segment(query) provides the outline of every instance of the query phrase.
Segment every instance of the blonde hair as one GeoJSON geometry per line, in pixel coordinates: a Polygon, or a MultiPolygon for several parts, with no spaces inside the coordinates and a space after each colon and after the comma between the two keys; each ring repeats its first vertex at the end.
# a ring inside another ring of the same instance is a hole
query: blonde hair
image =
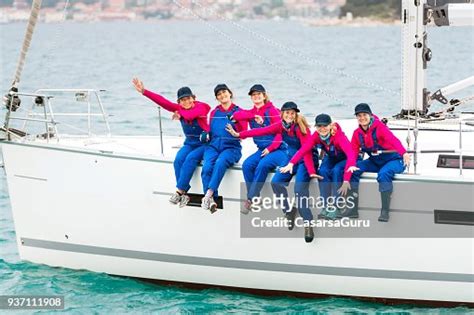
{"type": "Polygon", "coordinates": [[[264,103],[266,103],[270,101],[270,97],[269,94],[265,93],[267,92],[262,92],[264,96],[264,103]]]}
{"type": "MultiPolygon", "coordinates": [[[[297,124],[302,134],[306,135],[307,134],[310,127],[306,119],[302,114],[296,113],[295,123],[297,124]]],[[[283,120],[283,115],[284,111],[282,111],[281,113],[281,117],[283,120]]]]}

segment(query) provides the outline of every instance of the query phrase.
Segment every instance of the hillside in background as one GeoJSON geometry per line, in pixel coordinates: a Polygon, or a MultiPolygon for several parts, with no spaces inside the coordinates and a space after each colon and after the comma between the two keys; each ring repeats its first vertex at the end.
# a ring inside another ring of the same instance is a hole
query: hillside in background
{"type": "Polygon", "coordinates": [[[345,5],[341,7],[340,17],[344,17],[349,12],[353,13],[353,17],[368,17],[380,19],[399,19],[401,10],[401,0],[347,0],[345,5]]]}

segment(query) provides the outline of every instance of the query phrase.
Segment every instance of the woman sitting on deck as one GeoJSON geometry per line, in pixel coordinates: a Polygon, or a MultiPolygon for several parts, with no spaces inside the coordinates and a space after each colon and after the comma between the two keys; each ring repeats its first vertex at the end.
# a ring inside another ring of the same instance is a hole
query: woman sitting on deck
{"type": "Polygon", "coordinates": [[[320,176],[319,181],[320,196],[323,198],[324,206],[318,217],[321,218],[335,219],[338,215],[339,211],[334,204],[337,196],[341,194],[345,195],[350,187],[351,172],[355,171],[355,156],[352,150],[351,144],[339,125],[337,123],[333,123],[330,116],[326,114],[320,114],[315,118],[316,127],[316,131],[297,153],[293,156],[287,166],[281,169],[281,172],[292,172],[294,165],[315,148],[320,148],[326,154],[321,164],[318,172],[320,176]]]}
{"type": "MultiPolygon", "coordinates": [[[[247,199],[244,203],[241,212],[247,215],[252,207],[252,201],[254,197],[258,197],[269,172],[282,165],[281,163],[287,159],[286,145],[282,140],[281,134],[273,135],[272,134],[253,137],[253,139],[258,148],[256,152],[248,157],[243,163],[242,168],[247,190],[247,199]]],[[[258,83],[250,88],[249,94],[255,107],[250,110],[242,110],[235,113],[232,118],[238,121],[248,121],[251,129],[263,128],[276,123],[281,124],[280,114],[278,110],[270,101],[263,86],[258,83]]]]}
{"type": "MultiPolygon", "coordinates": [[[[358,190],[358,184],[360,177],[363,172],[376,172],[379,185],[379,190],[381,194],[381,212],[378,221],[387,222],[389,218],[390,201],[393,188],[393,179],[395,175],[403,172],[410,162],[410,156],[400,141],[385,124],[380,121],[377,116],[373,115],[369,105],[365,103],[360,103],[355,108],[355,114],[360,127],[354,131],[351,142],[353,150],[356,155],[361,151],[368,154],[369,158],[357,163],[357,169],[353,174],[355,182],[354,188],[358,190]]],[[[343,216],[352,217],[358,217],[358,209],[357,205],[343,214],[343,216]]]]}
{"type": "Polygon", "coordinates": [[[172,102],[160,95],[145,89],[143,82],[135,77],[132,82],[137,91],[156,103],[166,110],[172,112],[174,120],[179,120],[181,124],[185,138],[183,145],[176,155],[174,162],[174,168],[177,185],[176,184],[177,191],[171,195],[169,201],[173,204],[179,204],[180,207],[185,207],[191,198],[186,194],[190,187],[190,183],[193,174],[197,166],[202,160],[206,146],[201,141],[201,134],[210,130],[207,120],[207,115],[210,110],[210,106],[205,103],[197,101],[194,95],[189,87],[182,87],[177,92],[177,103],[172,102]]]}
{"type": "Polygon", "coordinates": [[[227,169],[239,161],[242,155],[241,151],[242,147],[239,139],[233,138],[225,129],[229,124],[238,131],[246,130],[248,125],[246,121],[235,122],[230,118],[241,109],[232,102],[233,92],[224,84],[220,84],[215,87],[214,92],[216,98],[220,104],[211,112],[209,123],[210,127],[209,136],[209,143],[206,147],[204,155],[204,162],[201,175],[205,195],[201,205],[203,209],[212,211],[211,213],[215,212],[217,207],[216,199],[218,195],[218,188],[222,180],[227,169]]]}
{"type": "MultiPolygon", "coordinates": [[[[297,106],[294,102],[286,102],[281,108],[281,114],[282,122],[275,123],[263,128],[257,128],[240,132],[236,132],[230,125],[226,128],[233,136],[243,138],[279,134],[288,147],[288,155],[285,161],[280,162],[285,165],[291,158],[311,136],[309,125],[303,115],[299,114],[299,110],[297,106]]],[[[304,157],[304,163],[298,163],[296,167],[296,177],[294,189],[299,212],[304,221],[308,223],[305,229],[305,238],[306,242],[311,242],[314,237],[314,233],[309,223],[313,218],[308,202],[309,192],[309,184],[311,177],[316,177],[316,170],[318,163],[318,157],[313,155],[313,151],[309,151],[304,157]]],[[[288,193],[286,188],[294,175],[293,173],[284,173],[276,172],[271,181],[272,188],[275,195],[283,197],[283,212],[288,221],[288,226],[289,230],[293,230],[296,213],[296,209],[290,209],[288,201],[288,193]]]]}

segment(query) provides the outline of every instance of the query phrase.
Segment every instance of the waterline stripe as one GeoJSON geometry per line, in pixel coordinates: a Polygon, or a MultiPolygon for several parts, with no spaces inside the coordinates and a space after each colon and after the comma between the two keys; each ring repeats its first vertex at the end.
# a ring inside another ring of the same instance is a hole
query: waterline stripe
{"type": "Polygon", "coordinates": [[[308,274],[372,278],[440,281],[474,283],[474,274],[445,273],[435,272],[406,271],[394,270],[385,270],[354,268],[301,265],[280,263],[262,262],[190,256],[157,253],[84,245],[34,239],[26,238],[21,238],[21,243],[24,246],[79,253],[128,258],[170,263],[211,267],[229,268],[251,270],[308,274]]]}

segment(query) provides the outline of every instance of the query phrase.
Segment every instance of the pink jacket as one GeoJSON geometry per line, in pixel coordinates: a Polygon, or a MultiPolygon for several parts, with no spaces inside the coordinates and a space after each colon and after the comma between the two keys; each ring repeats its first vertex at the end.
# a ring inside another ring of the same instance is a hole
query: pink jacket
{"type": "MultiPolygon", "coordinates": [[[[211,112],[209,118],[209,125],[213,119],[215,115],[216,111],[226,112],[232,112],[232,110],[238,105],[236,105],[232,103],[230,107],[229,107],[227,111],[225,111],[222,105],[220,104],[215,107],[211,112]]],[[[237,121],[235,125],[237,133],[242,131],[247,130],[248,126],[248,122],[244,120],[239,120],[241,121],[237,121]]],[[[242,111],[242,109],[238,108],[234,115],[240,111],[242,111]]],[[[223,129],[225,129],[225,126],[223,126],[223,129]]]]}
{"type": "Polygon", "coordinates": [[[332,144],[334,146],[336,151],[345,153],[346,158],[346,162],[344,170],[343,179],[345,181],[349,181],[351,177],[352,173],[347,171],[350,166],[355,166],[356,162],[356,156],[353,152],[351,144],[339,125],[336,122],[336,133],[330,137],[329,146],[325,141],[321,140],[318,132],[316,131],[311,137],[303,146],[292,158],[290,161],[290,163],[296,164],[303,156],[312,150],[314,146],[321,145],[328,151],[332,144]]]}
{"type": "MultiPolygon", "coordinates": [[[[295,127],[293,124],[290,130],[284,130],[282,123],[274,123],[266,127],[260,128],[252,129],[240,132],[240,138],[243,139],[250,137],[266,135],[271,134],[281,134],[286,131],[291,137],[293,135],[295,128],[296,130],[296,135],[302,145],[308,141],[311,136],[309,127],[306,134],[303,134],[300,129],[295,127]]],[[[304,155],[304,163],[309,174],[310,175],[317,174],[314,166],[313,156],[311,151],[310,151],[304,155]]]]}
{"type": "Polygon", "coordinates": [[[162,107],[166,110],[172,112],[177,112],[185,121],[190,122],[197,118],[197,122],[202,129],[209,132],[209,126],[207,116],[211,108],[208,104],[199,101],[195,101],[193,107],[189,109],[185,109],[177,103],[172,102],[160,95],[145,89],[143,95],[162,107]]]}
{"type": "MultiPolygon", "coordinates": [[[[269,111],[270,125],[277,123],[281,125],[281,118],[279,110],[270,102],[266,102],[262,107],[258,108],[255,106],[249,110],[241,110],[235,113],[232,117],[237,121],[249,121],[254,120],[256,115],[263,117],[265,116],[265,112],[269,111]]],[[[281,133],[276,133],[274,138],[271,144],[266,148],[271,152],[280,147],[280,146],[283,141],[281,133]]]]}
{"type": "Polygon", "coordinates": [[[366,147],[370,148],[374,146],[373,136],[372,134],[374,129],[376,129],[376,134],[377,143],[385,150],[393,150],[402,156],[407,152],[405,148],[400,141],[385,124],[380,121],[377,116],[373,115],[374,121],[367,131],[364,131],[360,126],[354,131],[351,142],[353,151],[355,156],[358,155],[361,148],[360,138],[361,136],[366,146],[366,147]]]}

